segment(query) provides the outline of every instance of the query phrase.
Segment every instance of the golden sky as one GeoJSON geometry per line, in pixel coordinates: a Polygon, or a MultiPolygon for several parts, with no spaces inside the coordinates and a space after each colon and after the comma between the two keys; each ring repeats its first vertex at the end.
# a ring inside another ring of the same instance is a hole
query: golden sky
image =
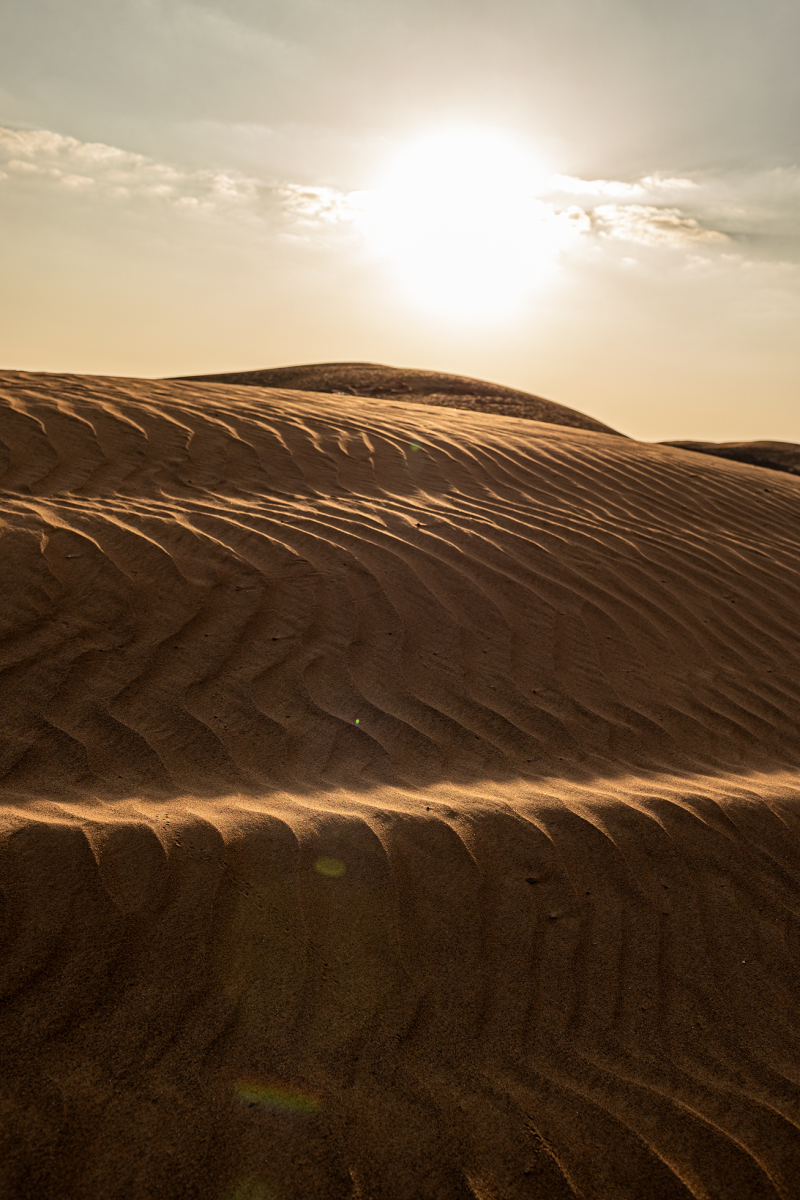
{"type": "Polygon", "coordinates": [[[30,0],[0,10],[0,367],[145,375],[198,373],[331,360],[368,360],[475,375],[542,394],[642,438],[774,438],[800,442],[800,87],[793,57],[800,37],[800,6],[780,0],[678,0],[668,6],[649,0],[403,0],[211,0],[206,4],[161,0],[30,0]]]}

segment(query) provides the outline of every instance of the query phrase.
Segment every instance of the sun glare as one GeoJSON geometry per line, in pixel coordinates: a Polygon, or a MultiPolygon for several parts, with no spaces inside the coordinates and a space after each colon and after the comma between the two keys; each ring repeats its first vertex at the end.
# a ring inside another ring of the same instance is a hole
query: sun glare
{"type": "Polygon", "coordinates": [[[551,209],[536,198],[537,185],[544,174],[526,151],[502,130],[461,128],[435,131],[407,146],[394,162],[377,196],[376,230],[383,249],[391,259],[409,298],[418,306],[449,320],[482,322],[506,319],[519,309],[526,296],[539,284],[558,246],[560,231],[551,209]]]}

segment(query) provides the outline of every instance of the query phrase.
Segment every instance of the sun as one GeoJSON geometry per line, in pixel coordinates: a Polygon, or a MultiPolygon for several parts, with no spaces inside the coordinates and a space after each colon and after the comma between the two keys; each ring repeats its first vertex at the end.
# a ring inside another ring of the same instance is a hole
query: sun
{"type": "Polygon", "coordinates": [[[557,244],[552,211],[536,198],[537,187],[545,173],[530,153],[509,134],[497,129],[463,127],[434,130],[407,145],[394,160],[376,196],[375,223],[377,235],[407,295],[415,304],[436,315],[461,322],[503,320],[515,312],[540,279],[557,244]]]}

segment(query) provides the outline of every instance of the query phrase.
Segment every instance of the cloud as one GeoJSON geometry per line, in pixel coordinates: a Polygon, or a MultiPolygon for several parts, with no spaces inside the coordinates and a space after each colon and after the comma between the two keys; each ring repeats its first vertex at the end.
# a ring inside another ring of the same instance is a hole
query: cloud
{"type": "Polygon", "coordinates": [[[619,181],[605,180],[583,180],[576,177],[561,175],[553,175],[548,179],[545,190],[547,194],[557,194],[578,195],[584,197],[609,197],[631,199],[646,196],[646,190],[643,184],[637,183],[632,184],[619,181]]]}
{"type": "Polygon", "coordinates": [[[276,194],[283,200],[286,211],[307,224],[321,223],[329,225],[356,222],[361,220],[370,207],[371,193],[364,191],[343,192],[331,187],[313,187],[294,184],[285,184],[275,188],[276,194]]]}
{"type": "Polygon", "coordinates": [[[149,201],[166,205],[183,214],[301,226],[305,229],[357,224],[368,208],[370,196],[367,192],[344,192],[328,186],[308,186],[286,181],[268,182],[231,169],[184,169],[103,143],[88,143],[47,130],[22,130],[0,127],[0,185],[36,186],[74,193],[81,192],[106,201],[149,201]]]}
{"type": "Polygon", "coordinates": [[[590,198],[597,197],[624,200],[635,200],[656,195],[677,192],[685,193],[699,187],[695,181],[688,178],[663,176],[659,174],[652,174],[632,183],[623,181],[602,179],[586,180],[577,177],[562,175],[553,175],[547,181],[545,187],[548,194],[565,194],[590,198]]]}
{"type": "Polygon", "coordinates": [[[0,167],[6,179],[24,183],[33,180],[59,188],[89,191],[107,198],[147,198],[181,206],[200,208],[208,212],[253,207],[265,185],[236,171],[204,170],[189,171],[102,143],[88,143],[47,130],[20,130],[0,127],[0,167]]]}
{"type": "MultiPolygon", "coordinates": [[[[0,195],[13,188],[36,188],[65,197],[94,197],[99,203],[157,204],[184,216],[293,232],[311,241],[342,234],[369,237],[378,196],[374,192],[259,178],[235,169],[187,169],[104,143],[86,142],[48,130],[29,130],[0,127],[0,195]]],[[[574,245],[625,243],[679,251],[702,247],[707,251],[732,245],[752,257],[779,249],[784,258],[797,259],[800,169],[784,168],[741,175],[687,177],[656,172],[634,181],[552,175],[530,199],[531,228],[551,227],[553,243],[566,255],[574,245]]]]}
{"type": "Polygon", "coordinates": [[[679,209],[645,205],[632,204],[628,205],[602,205],[595,207],[592,213],[592,227],[602,236],[652,246],[679,246],[703,244],[708,245],[726,243],[730,240],[725,233],[702,227],[696,219],[685,215],[679,209]]]}
{"type": "Polygon", "coordinates": [[[733,243],[748,254],[765,253],[768,243],[791,258],[796,258],[800,223],[798,217],[800,194],[800,168],[781,168],[769,170],[698,174],[697,178],[654,173],[633,182],[602,179],[586,180],[569,176],[551,176],[541,191],[557,211],[579,203],[589,219],[595,236],[652,245],[679,247],[733,243]]]}
{"type": "Polygon", "coordinates": [[[693,179],[652,174],[634,182],[604,179],[586,180],[574,176],[552,175],[543,186],[542,191],[549,199],[554,212],[568,212],[582,233],[603,239],[612,239],[651,246],[680,248],[692,244],[718,245],[730,240],[724,232],[704,226],[698,217],[675,204],[675,198],[692,201],[699,187],[693,179]],[[571,201],[567,209],[563,207],[565,198],[571,201]],[[583,202],[579,207],[574,202],[577,198],[583,202]]]}
{"type": "Polygon", "coordinates": [[[555,175],[547,180],[543,190],[557,212],[563,203],[561,196],[574,201],[566,211],[582,213],[586,219],[580,226],[581,231],[602,239],[612,239],[651,246],[680,248],[692,244],[718,245],[730,240],[724,232],[704,226],[696,216],[673,203],[677,197],[691,201],[698,190],[697,182],[688,178],[652,174],[634,182],[604,179],[586,180],[571,176],[555,175]],[[573,203],[577,197],[584,201],[581,208],[573,203]]]}

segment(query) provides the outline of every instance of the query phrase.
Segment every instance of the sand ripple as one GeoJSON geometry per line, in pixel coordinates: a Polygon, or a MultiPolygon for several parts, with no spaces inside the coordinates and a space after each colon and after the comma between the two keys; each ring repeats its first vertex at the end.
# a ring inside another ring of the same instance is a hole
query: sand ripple
{"type": "Polygon", "coordinates": [[[759,1198],[800,1196],[798,692],[799,482],[790,475],[592,431],[397,402],[215,385],[4,373],[0,378],[0,519],[5,577],[0,599],[0,705],[2,709],[2,1133],[0,1192],[13,1197],[206,1197],[248,1200],[459,1198],[759,1198]]]}

